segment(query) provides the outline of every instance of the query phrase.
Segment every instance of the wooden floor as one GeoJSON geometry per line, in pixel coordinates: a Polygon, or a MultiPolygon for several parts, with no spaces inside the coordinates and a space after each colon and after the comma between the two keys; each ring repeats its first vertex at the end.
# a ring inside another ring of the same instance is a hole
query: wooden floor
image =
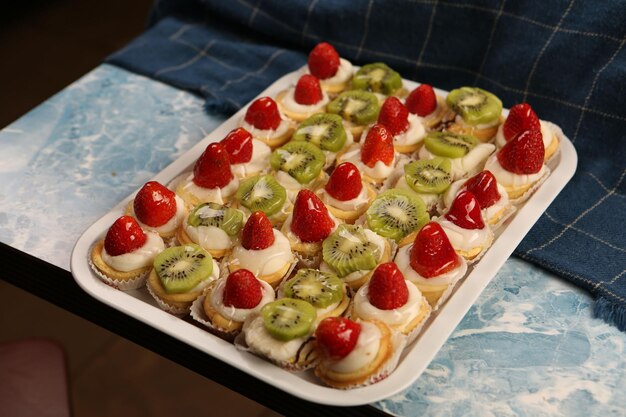
{"type": "MultiPolygon", "coordinates": [[[[190,416],[203,415],[269,417],[277,414],[178,365],[10,285],[0,280],[0,342],[33,337],[49,337],[61,343],[67,352],[72,405],[75,416],[190,416]]],[[[103,58],[122,46],[142,31],[146,14],[151,2],[147,0],[110,0],[105,2],[89,0],[66,0],[28,1],[24,4],[35,5],[31,10],[19,9],[0,17],[0,120],[0,128],[5,126],[58,91],[101,63],[103,58]]]]}

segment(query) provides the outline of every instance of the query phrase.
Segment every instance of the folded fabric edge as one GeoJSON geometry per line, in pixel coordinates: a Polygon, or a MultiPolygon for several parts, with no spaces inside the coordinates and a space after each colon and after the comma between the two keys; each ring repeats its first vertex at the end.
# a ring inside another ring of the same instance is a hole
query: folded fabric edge
{"type": "Polygon", "coordinates": [[[602,296],[598,296],[595,300],[593,311],[595,317],[603,320],[609,324],[614,325],[621,331],[626,331],[626,309],[623,305],[613,302],[602,296]]]}

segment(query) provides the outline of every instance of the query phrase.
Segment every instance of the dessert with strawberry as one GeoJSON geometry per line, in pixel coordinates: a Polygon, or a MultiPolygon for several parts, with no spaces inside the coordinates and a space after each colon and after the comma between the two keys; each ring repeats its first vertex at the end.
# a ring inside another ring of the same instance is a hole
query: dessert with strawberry
{"type": "Polygon", "coordinates": [[[326,92],[322,90],[319,79],[311,74],[304,74],[299,79],[295,86],[281,92],[277,95],[276,101],[279,106],[281,111],[289,118],[297,122],[301,122],[314,114],[323,112],[326,106],[330,100],[326,92]]]}
{"type": "Polygon", "coordinates": [[[295,260],[289,241],[281,232],[273,228],[267,216],[261,211],[256,211],[250,216],[244,226],[241,237],[241,242],[234,247],[228,265],[231,272],[244,268],[250,271],[259,279],[267,282],[275,288],[281,280],[290,270],[295,260]]]}
{"type": "Polygon", "coordinates": [[[228,154],[232,173],[240,179],[260,174],[268,170],[269,161],[271,150],[265,143],[257,139],[252,138],[252,135],[246,130],[240,127],[235,129],[228,133],[224,139],[220,142],[228,154]]]}
{"type": "Polygon", "coordinates": [[[527,130],[540,130],[545,151],[544,160],[547,161],[555,154],[559,147],[559,140],[552,124],[548,122],[540,120],[532,108],[528,103],[520,103],[515,105],[511,108],[505,121],[499,128],[495,138],[495,142],[498,148],[502,148],[507,143],[520,133],[527,130]]]}
{"type": "Polygon", "coordinates": [[[415,152],[421,144],[426,134],[426,131],[419,117],[409,111],[401,101],[396,97],[393,96],[386,99],[381,107],[378,119],[378,123],[384,125],[392,136],[394,148],[397,152],[407,154],[415,152]]]}
{"type": "Polygon", "coordinates": [[[448,110],[445,104],[445,100],[437,96],[432,86],[427,84],[421,84],[409,93],[404,103],[410,113],[418,116],[427,130],[433,130],[440,125],[445,115],[448,110]]]}
{"type": "Polygon", "coordinates": [[[446,103],[451,113],[445,117],[452,118],[452,124],[446,128],[451,132],[464,135],[472,135],[482,142],[490,141],[496,134],[498,127],[503,122],[502,109],[502,103],[498,97],[488,91],[474,87],[461,87],[450,92],[446,98],[446,103]]]}
{"type": "Polygon", "coordinates": [[[381,320],[394,329],[409,336],[407,343],[411,342],[417,335],[431,312],[432,308],[416,286],[406,280],[404,276],[395,263],[389,262],[380,265],[376,268],[369,282],[363,285],[356,293],[351,314],[352,319],[373,320],[381,320]]]}
{"type": "Polygon", "coordinates": [[[513,203],[519,203],[529,196],[531,191],[547,176],[549,170],[544,163],[545,157],[545,150],[541,132],[537,130],[528,130],[518,134],[486,161],[485,169],[491,171],[498,183],[504,187],[513,203]]]}
{"type": "Polygon", "coordinates": [[[218,143],[210,143],[195,164],[193,170],[190,174],[185,174],[182,180],[177,183],[176,192],[182,198],[189,207],[194,207],[202,203],[209,202],[214,202],[220,204],[224,204],[231,200],[235,194],[239,186],[239,179],[233,175],[231,168],[230,157],[224,146],[218,143]]]}
{"type": "Polygon", "coordinates": [[[489,225],[484,222],[482,214],[481,207],[476,198],[471,192],[466,190],[461,192],[456,196],[447,212],[437,220],[445,232],[452,246],[458,254],[468,260],[472,260],[476,258],[489,248],[493,240],[493,233],[489,225]]]}
{"type": "Polygon", "coordinates": [[[136,289],[144,285],[147,274],[152,267],[153,260],[165,247],[163,240],[158,233],[151,231],[144,232],[134,217],[128,216],[122,216],[117,219],[108,230],[104,239],[99,241],[92,247],[90,257],[90,265],[95,273],[105,282],[117,288],[124,290],[136,289]]]}
{"type": "Polygon", "coordinates": [[[187,213],[184,201],[172,191],[156,181],[149,181],[138,192],[128,210],[130,215],[136,218],[140,227],[145,230],[157,232],[162,238],[167,239],[173,237],[187,213]]]}
{"type": "Polygon", "coordinates": [[[310,73],[321,81],[321,85],[324,90],[330,94],[336,94],[346,89],[347,86],[352,77],[353,73],[352,65],[348,60],[341,58],[333,46],[326,42],[321,42],[314,47],[309,54],[307,64],[307,68],[310,73]]]}
{"type": "Polygon", "coordinates": [[[242,121],[240,126],[249,131],[254,138],[266,143],[271,149],[280,146],[289,140],[294,128],[291,121],[284,119],[279,110],[277,103],[271,97],[261,97],[250,104],[242,121]]]}

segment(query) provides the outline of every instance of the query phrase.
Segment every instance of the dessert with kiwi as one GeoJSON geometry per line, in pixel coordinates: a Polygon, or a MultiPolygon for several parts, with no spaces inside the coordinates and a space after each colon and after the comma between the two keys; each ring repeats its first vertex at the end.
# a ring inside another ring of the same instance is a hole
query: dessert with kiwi
{"type": "Polygon", "coordinates": [[[334,163],[336,156],[353,143],[352,133],[345,128],[342,118],[335,114],[321,113],[312,116],[303,121],[298,127],[292,137],[292,141],[305,141],[313,144],[320,148],[324,153],[326,158],[325,164],[325,168],[329,167],[334,163]]]}
{"type": "Polygon", "coordinates": [[[438,157],[428,160],[422,160],[412,161],[404,165],[402,169],[404,173],[398,179],[395,185],[395,188],[406,190],[413,192],[424,202],[427,208],[430,213],[434,212],[442,198],[443,193],[449,188],[452,182],[451,163],[448,158],[438,157]]]}
{"type": "Polygon", "coordinates": [[[293,201],[298,191],[303,188],[315,188],[318,183],[324,179],[324,175],[323,169],[326,159],[324,154],[318,147],[311,143],[304,141],[292,141],[273,151],[270,159],[270,163],[276,179],[287,191],[289,199],[293,201]]]}
{"type": "Polygon", "coordinates": [[[382,94],[387,96],[400,94],[403,86],[402,78],[399,73],[390,68],[387,64],[380,62],[363,65],[353,76],[351,87],[355,90],[362,90],[382,94]]]}
{"type": "Polygon", "coordinates": [[[379,101],[375,94],[367,91],[351,90],[342,93],[329,103],[327,109],[328,113],[339,115],[346,123],[353,136],[354,140],[358,141],[362,133],[365,129],[367,125],[376,121],[380,111],[380,106],[379,101]]]}
{"type": "Polygon", "coordinates": [[[446,103],[452,113],[449,117],[452,118],[452,122],[446,129],[452,132],[462,134],[472,135],[482,142],[486,142],[492,139],[496,134],[499,126],[503,121],[501,100],[493,94],[480,88],[472,87],[461,87],[450,92],[446,98],[446,103]]]}
{"type": "Polygon", "coordinates": [[[283,223],[292,207],[291,203],[287,198],[287,193],[284,187],[278,183],[274,176],[268,175],[255,176],[242,181],[236,195],[234,206],[240,209],[247,215],[257,211],[261,211],[265,213],[273,226],[279,226],[283,223]]]}

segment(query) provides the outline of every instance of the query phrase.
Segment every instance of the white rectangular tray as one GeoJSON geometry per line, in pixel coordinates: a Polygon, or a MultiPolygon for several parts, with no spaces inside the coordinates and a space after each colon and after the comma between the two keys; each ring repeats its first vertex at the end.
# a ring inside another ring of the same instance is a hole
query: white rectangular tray
{"type": "MultiPolygon", "coordinates": [[[[468,276],[459,284],[450,298],[433,316],[417,340],[405,350],[397,369],[387,378],[373,385],[347,391],[343,391],[323,386],[310,372],[290,373],[252,354],[237,350],[233,345],[218,338],[199,326],[173,316],[161,310],[145,289],[124,292],[112,288],[98,279],[88,266],[89,249],[95,241],[102,238],[111,224],[120,216],[135,193],[125,199],[92,225],[81,235],[74,248],[71,260],[71,271],[78,284],[94,298],[251,375],[299,398],[327,405],[348,406],[367,404],[387,398],[405,389],[418,378],[487,285],[526,234],[574,174],[577,163],[577,154],[569,139],[561,135],[560,154],[550,162],[551,174],[530,199],[524,203],[498,232],[494,243],[481,260],[471,267],[468,276]]],[[[242,109],[152,179],[166,184],[183,172],[189,170],[209,143],[220,140],[239,124],[245,113],[246,107],[242,109]]],[[[297,71],[283,76],[259,95],[275,97],[277,93],[295,83],[301,72],[297,71]]],[[[405,80],[405,86],[410,90],[416,87],[417,83],[405,80]]],[[[445,96],[447,92],[436,89],[438,95],[445,96]]]]}

